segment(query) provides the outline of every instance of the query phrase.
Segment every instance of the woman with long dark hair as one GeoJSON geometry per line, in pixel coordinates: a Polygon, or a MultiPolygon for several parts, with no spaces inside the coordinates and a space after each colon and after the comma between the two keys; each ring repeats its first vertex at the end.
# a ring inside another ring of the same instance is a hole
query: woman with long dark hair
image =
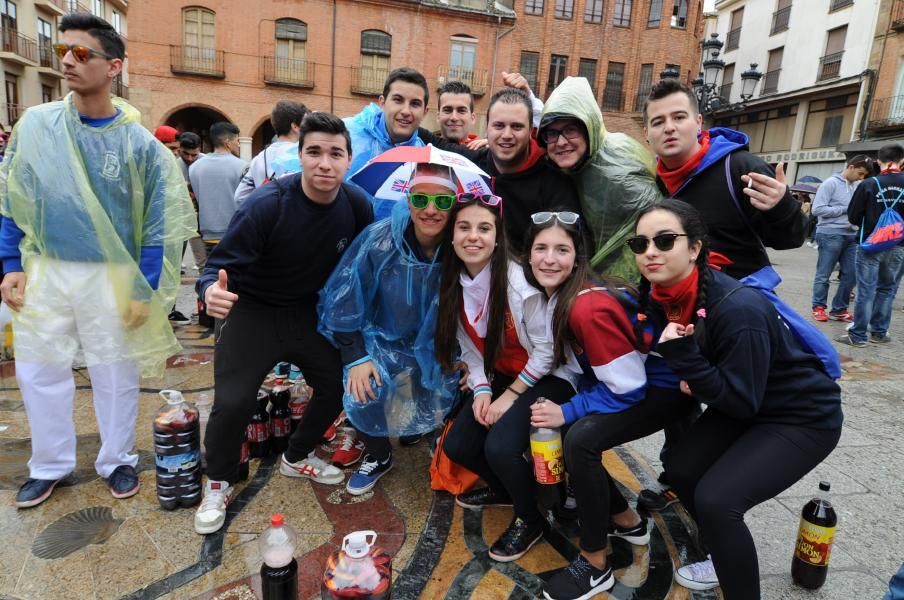
{"type": "Polygon", "coordinates": [[[445,438],[443,450],[450,459],[480,475],[488,486],[458,495],[457,503],[464,508],[475,509],[490,506],[514,506],[515,519],[488,551],[491,559],[504,562],[518,560],[542,537],[546,522],[537,505],[532,469],[523,455],[529,444],[530,405],[539,397],[564,398],[572,396],[578,371],[565,365],[554,372],[553,345],[549,333],[549,303],[545,294],[527,283],[520,265],[508,259],[500,198],[493,196],[461,196],[450,217],[450,229],[441,251],[446,253],[440,288],[439,312],[435,341],[437,359],[446,370],[451,370],[460,346],[462,359],[469,369],[468,386],[474,395],[462,409],[445,438]]]}
{"type": "Polygon", "coordinates": [[[588,266],[579,216],[569,212],[545,212],[532,215],[532,225],[528,233],[529,262],[524,268],[527,281],[556,301],[551,323],[556,363],[576,360],[584,373],[577,393],[569,396],[563,404],[539,403],[532,405],[531,424],[538,427],[569,427],[564,442],[566,469],[577,504],[580,523],[580,553],[569,566],[552,576],[544,585],[544,596],[549,599],[584,599],[612,588],[616,582],[606,553],[609,534],[639,546],[649,543],[648,523],[630,508],[600,460],[601,453],[620,444],[649,435],[681,417],[693,408],[693,401],[678,390],[678,380],[658,357],[648,355],[648,346],[654,335],[646,319],[638,318],[635,291],[618,280],[593,278],[588,266]]]}
{"type": "Polygon", "coordinates": [[[843,417],[840,402],[840,390],[818,356],[803,346],[765,295],[707,266],[706,230],[699,213],[688,204],[671,198],[642,213],[635,226],[635,237],[628,240],[643,278],[640,290],[640,303],[651,319],[667,323],[655,348],[692,393],[707,409],[665,459],[665,470],[681,501],[696,520],[711,558],[680,568],[674,576],[679,585],[699,590],[720,586],[727,600],[760,598],[757,554],[754,541],[743,520],[745,512],[793,485],[831,453],[840,438],[843,417]]]}

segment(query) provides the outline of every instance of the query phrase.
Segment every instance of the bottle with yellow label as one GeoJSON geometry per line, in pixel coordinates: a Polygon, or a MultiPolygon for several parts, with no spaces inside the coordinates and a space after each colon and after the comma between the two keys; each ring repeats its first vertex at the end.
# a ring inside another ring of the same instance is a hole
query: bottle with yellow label
{"type": "Polygon", "coordinates": [[[830,484],[824,481],[819,483],[820,493],[803,507],[792,564],[792,577],[795,583],[807,589],[817,589],[823,585],[826,579],[830,555],[837,522],[837,515],[831,504],[825,497],[830,489],[830,484]]]}
{"type": "MultiPolygon", "coordinates": [[[[562,438],[558,428],[531,427],[530,436],[530,447],[536,481],[542,484],[558,484],[563,480],[565,471],[564,466],[562,438]]],[[[548,401],[542,397],[537,399],[537,404],[548,401]]]]}

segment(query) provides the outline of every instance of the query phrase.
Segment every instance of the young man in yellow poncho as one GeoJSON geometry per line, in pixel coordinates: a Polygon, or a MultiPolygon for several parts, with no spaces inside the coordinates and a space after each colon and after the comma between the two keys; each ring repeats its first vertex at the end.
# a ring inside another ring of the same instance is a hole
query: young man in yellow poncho
{"type": "Polygon", "coordinates": [[[5,272],[0,292],[12,311],[17,374],[32,434],[31,474],[15,498],[18,507],[36,506],[48,498],[57,483],[76,468],[76,435],[72,416],[75,385],[70,367],[77,352],[82,350],[92,384],[95,409],[102,445],[94,465],[99,475],[106,480],[114,497],[123,498],[136,494],[140,484],[135,470],[137,455],[132,453],[139,396],[139,375],[161,375],[167,357],[180,350],[166,317],[179,285],[182,243],[195,235],[193,209],[174,155],[141,126],[138,112],[122,100],[110,97],[111,80],[121,73],[125,51],[123,40],[108,22],[92,15],[77,13],[62,18],[60,43],[54,46],[71,92],[64,100],[30,108],[14,128],[8,152],[0,170],[0,254],[5,272]]]}

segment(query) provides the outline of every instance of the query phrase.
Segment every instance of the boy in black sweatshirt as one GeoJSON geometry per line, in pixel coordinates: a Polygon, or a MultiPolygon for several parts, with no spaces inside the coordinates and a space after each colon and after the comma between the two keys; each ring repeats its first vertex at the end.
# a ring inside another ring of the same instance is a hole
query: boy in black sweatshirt
{"type": "Polygon", "coordinates": [[[362,192],[342,182],[351,160],[351,142],[343,121],[328,113],[315,113],[307,117],[300,127],[299,152],[303,172],[278,179],[255,190],[239,208],[197,283],[198,294],[204,299],[210,316],[222,319],[215,344],[215,401],[206,432],[207,482],[202,503],[195,514],[195,530],[201,534],[213,533],[223,526],[227,506],[233,494],[244,430],[254,411],[256,392],[271,366],[281,360],[299,365],[316,392],[280,461],[280,474],[307,478],[320,483],[335,484],[343,481],[344,473],[314,456],[315,445],[342,408],[342,364],[337,350],[317,332],[317,295],[349,244],[374,219],[370,204],[362,192]]]}

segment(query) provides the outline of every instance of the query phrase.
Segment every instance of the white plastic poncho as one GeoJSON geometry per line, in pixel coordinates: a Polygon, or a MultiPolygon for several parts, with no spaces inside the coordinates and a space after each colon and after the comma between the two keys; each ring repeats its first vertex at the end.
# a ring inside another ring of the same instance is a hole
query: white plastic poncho
{"type": "Polygon", "coordinates": [[[660,201],[662,196],[655,183],[655,163],[651,153],[627,134],[607,132],[602,115],[586,78],[568,76],[553,92],[546,103],[541,121],[541,130],[551,118],[575,118],[584,123],[589,136],[588,157],[571,174],[577,184],[582,213],[594,237],[594,246],[590,253],[592,266],[599,273],[622,277],[630,281],[638,279],[635,260],[624,242],[633,234],[634,222],[642,210],[660,201]]]}
{"type": "MultiPolygon", "coordinates": [[[[458,373],[444,373],[433,354],[441,264],[436,256],[433,262],[421,262],[414,254],[404,236],[410,220],[407,203],[396,202],[390,218],[372,224],[361,233],[346,252],[323,289],[318,307],[320,333],[333,342],[333,332],[360,332],[364,339],[365,348],[381,377],[382,385],[375,388],[377,400],[359,403],[347,392],[343,400],[347,416],[358,431],[381,437],[418,434],[432,431],[440,425],[457,398],[458,373]]],[[[347,384],[347,368],[342,383],[347,384]]]]}
{"type": "MultiPolygon", "coordinates": [[[[180,350],[167,317],[179,287],[183,242],[197,235],[195,214],[177,159],[141,125],[138,111],[118,97],[112,101],[121,114],[109,124],[95,128],[82,124],[70,93],[64,100],[30,108],[14,128],[6,158],[0,167],[0,211],[25,233],[19,247],[26,273],[25,304],[40,321],[42,298],[29,295],[29,289],[42,289],[40,278],[47,276],[47,269],[39,268],[45,257],[58,264],[107,265],[104,274],[122,316],[135,301],[143,304],[149,314],[143,325],[124,331],[121,339],[94,348],[86,358],[89,365],[132,359],[145,376],[161,376],[167,358],[180,350]],[[138,266],[142,248],[162,249],[163,258],[158,287],[153,290],[138,266]]],[[[40,362],[53,362],[79,348],[78,332],[49,339],[44,331],[43,340],[39,334],[21,336],[22,343],[32,340],[36,347],[24,347],[16,340],[17,356],[39,357],[40,362]]],[[[72,278],[66,291],[67,301],[89,311],[98,295],[97,281],[72,278]]]]}

